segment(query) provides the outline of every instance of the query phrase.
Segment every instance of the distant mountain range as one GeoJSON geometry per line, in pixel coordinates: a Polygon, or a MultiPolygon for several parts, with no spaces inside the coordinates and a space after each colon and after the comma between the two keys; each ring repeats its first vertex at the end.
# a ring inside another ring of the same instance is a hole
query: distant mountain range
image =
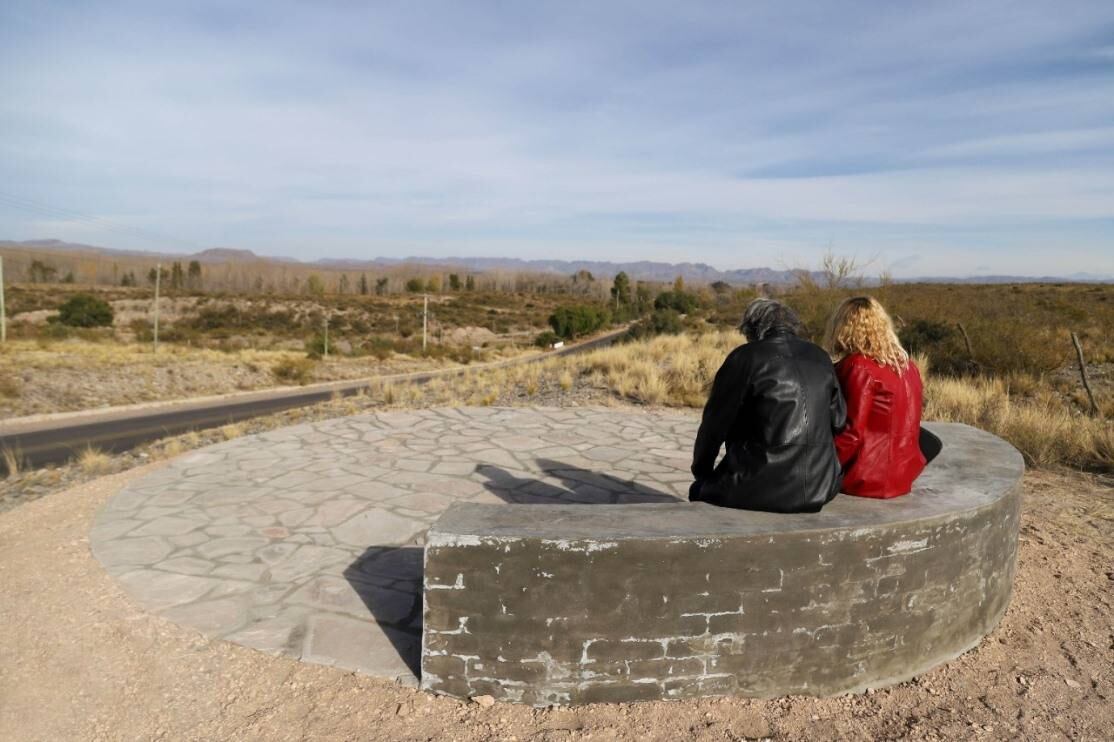
{"type": "MultiPolygon", "coordinates": [[[[0,247],[41,249],[46,252],[65,252],[175,261],[196,260],[203,263],[286,263],[338,271],[370,271],[388,266],[413,265],[477,272],[519,272],[570,275],[584,269],[598,276],[611,276],[624,271],[634,280],[673,281],[678,275],[692,283],[709,283],[720,281],[737,286],[765,283],[784,284],[794,281],[795,272],[764,267],[728,270],[721,270],[702,263],[670,263],[650,261],[624,262],[476,257],[438,258],[419,257],[393,258],[382,257],[366,260],[324,258],[310,262],[284,257],[260,256],[246,249],[213,248],[192,254],[159,253],[116,249],[50,239],[20,241],[0,241],[0,247]]],[[[1070,275],[1033,277],[1004,275],[983,275],[958,277],[940,276],[895,279],[902,282],[957,283],[1114,282],[1114,276],[1088,273],[1075,273],[1070,275]]]]}

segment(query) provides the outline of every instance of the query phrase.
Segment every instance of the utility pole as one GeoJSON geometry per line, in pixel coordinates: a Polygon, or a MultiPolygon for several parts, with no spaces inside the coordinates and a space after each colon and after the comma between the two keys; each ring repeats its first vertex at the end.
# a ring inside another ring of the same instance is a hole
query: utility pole
{"type": "Polygon", "coordinates": [[[428,308],[428,293],[423,298],[423,327],[422,348],[424,354],[427,348],[427,330],[428,308]]]}
{"type": "Polygon", "coordinates": [[[0,256],[0,343],[6,343],[6,311],[4,297],[3,270],[3,260],[0,256]]]}
{"type": "Polygon", "coordinates": [[[161,263],[158,263],[156,267],[155,292],[154,321],[153,335],[154,347],[154,353],[157,354],[158,348],[159,318],[160,289],[161,277],[161,263]]]}
{"type": "Polygon", "coordinates": [[[328,315],[326,314],[324,318],[324,331],[323,358],[327,361],[328,355],[328,315]]]}

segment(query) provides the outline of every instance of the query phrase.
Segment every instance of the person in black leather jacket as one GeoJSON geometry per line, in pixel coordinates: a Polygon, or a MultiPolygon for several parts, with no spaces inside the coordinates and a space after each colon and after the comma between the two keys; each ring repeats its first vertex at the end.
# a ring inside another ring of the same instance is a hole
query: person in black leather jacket
{"type": "Polygon", "coordinates": [[[798,337],[799,319],[787,306],[769,299],[756,299],[747,307],[740,328],[748,342],[732,351],[716,374],[695,443],[692,472],[696,480],[690,490],[690,499],[728,507],[786,513],[818,511],[838,493],[841,483],[841,472],[833,437],[846,423],[846,409],[831,359],[823,349],[798,337]],[[725,443],[726,451],[723,460],[716,466],[719,449],[725,443]]]}

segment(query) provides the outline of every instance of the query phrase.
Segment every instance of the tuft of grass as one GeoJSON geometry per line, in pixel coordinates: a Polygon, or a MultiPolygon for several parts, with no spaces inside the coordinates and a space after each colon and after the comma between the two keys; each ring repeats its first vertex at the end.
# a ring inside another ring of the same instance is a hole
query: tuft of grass
{"type": "Polygon", "coordinates": [[[238,423],[232,423],[222,426],[219,430],[220,433],[225,440],[231,440],[242,436],[246,433],[244,426],[238,423]]]}
{"type": "Polygon", "coordinates": [[[85,449],[77,458],[77,464],[83,473],[90,476],[98,476],[107,473],[113,469],[113,458],[108,454],[90,446],[85,449]]]}
{"type": "Polygon", "coordinates": [[[185,448],[180,440],[175,438],[166,442],[161,448],[160,452],[163,458],[173,458],[179,455],[185,451],[185,448]]]}
{"type": "Polygon", "coordinates": [[[24,459],[21,451],[17,448],[11,448],[4,446],[0,451],[0,459],[2,459],[3,466],[9,478],[18,476],[21,472],[24,459]]]}
{"type": "Polygon", "coordinates": [[[394,383],[387,382],[382,385],[381,392],[382,401],[387,405],[390,405],[395,403],[397,399],[396,387],[394,383]]]}
{"type": "Polygon", "coordinates": [[[558,386],[564,391],[568,391],[572,388],[574,381],[572,374],[569,371],[565,370],[558,377],[558,386]]]}

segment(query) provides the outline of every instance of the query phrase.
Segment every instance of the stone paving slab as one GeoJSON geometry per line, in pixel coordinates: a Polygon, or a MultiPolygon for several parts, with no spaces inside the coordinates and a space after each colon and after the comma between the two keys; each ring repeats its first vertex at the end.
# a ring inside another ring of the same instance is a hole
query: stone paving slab
{"type": "Polygon", "coordinates": [[[245,437],[189,453],[123,489],[99,512],[90,536],[93,553],[138,605],[209,636],[265,651],[416,685],[421,637],[422,548],[428,527],[455,502],[542,504],[670,502],[685,498],[690,477],[687,468],[699,419],[690,412],[647,412],[598,408],[446,408],[345,417],[245,437]]]}

